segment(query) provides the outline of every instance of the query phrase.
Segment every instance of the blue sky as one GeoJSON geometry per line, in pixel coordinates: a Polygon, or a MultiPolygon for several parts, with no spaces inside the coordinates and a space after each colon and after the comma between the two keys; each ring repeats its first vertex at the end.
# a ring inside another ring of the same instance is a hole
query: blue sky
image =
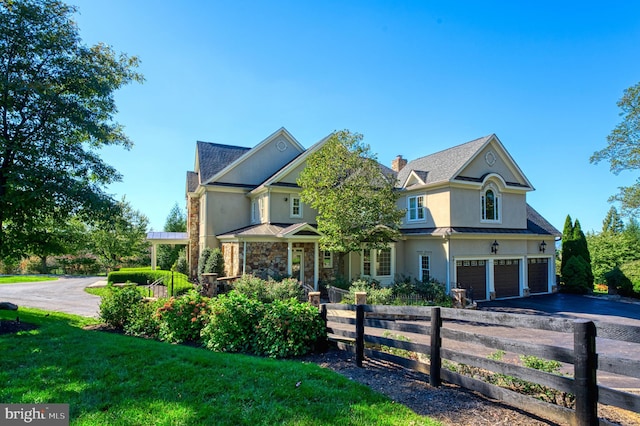
{"type": "Polygon", "coordinates": [[[606,145],[606,137],[620,120],[616,104],[624,89],[640,81],[640,3],[627,1],[594,2],[430,1],[257,1],[73,0],[79,11],[76,17],[84,43],[106,42],[117,51],[140,57],[145,83],[128,86],[117,93],[118,119],[136,146],[130,151],[117,148],[103,149],[103,158],[122,173],[123,181],[107,188],[117,199],[124,195],[134,207],[149,217],[152,229],[160,231],[173,204],[185,205],[185,174],[194,167],[196,140],[252,147],[279,128],[286,127],[306,148],[334,130],[345,129],[362,133],[381,163],[388,165],[397,154],[411,160],[495,132],[535,188],[527,201],[561,231],[567,214],[579,219],[584,230],[599,230],[610,205],[606,200],[621,186],[632,184],[640,173],[632,171],[613,176],[607,164],[591,165],[588,157],[606,145]]]}

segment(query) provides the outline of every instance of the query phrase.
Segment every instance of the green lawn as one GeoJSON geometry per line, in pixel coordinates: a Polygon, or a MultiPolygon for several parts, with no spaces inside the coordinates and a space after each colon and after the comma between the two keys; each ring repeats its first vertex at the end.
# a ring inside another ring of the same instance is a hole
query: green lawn
{"type": "Polygon", "coordinates": [[[53,277],[40,275],[15,275],[11,276],[0,276],[0,284],[9,284],[25,282],[53,281],[58,279],[57,277],[53,277]]]}
{"type": "MultiPolygon", "coordinates": [[[[434,425],[439,423],[418,415],[402,405],[393,403],[386,397],[331,371],[312,364],[293,361],[282,361],[232,354],[215,353],[204,349],[170,344],[104,332],[82,330],[82,326],[96,321],[77,316],[21,308],[19,314],[22,321],[40,324],[40,329],[0,336],[0,400],[4,403],[70,403],[71,425],[206,425],[210,424],[247,425],[287,424],[292,425],[395,425],[399,424],[434,425]]],[[[16,312],[0,311],[0,318],[15,319],[16,312]]]]}

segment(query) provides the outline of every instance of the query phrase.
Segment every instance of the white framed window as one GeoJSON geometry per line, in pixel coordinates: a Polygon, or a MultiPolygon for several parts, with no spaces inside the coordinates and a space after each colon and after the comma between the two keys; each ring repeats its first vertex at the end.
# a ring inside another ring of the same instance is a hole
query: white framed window
{"type": "Polygon", "coordinates": [[[377,250],[375,254],[376,262],[375,264],[376,268],[376,276],[391,276],[391,248],[377,250]]]}
{"type": "Polygon", "coordinates": [[[322,260],[323,268],[333,268],[333,253],[330,251],[323,251],[322,254],[322,260]]]}
{"type": "Polygon", "coordinates": [[[416,196],[407,197],[407,213],[408,221],[420,221],[425,219],[425,195],[420,195],[416,196]]]}
{"type": "Polygon", "coordinates": [[[482,193],[481,198],[481,220],[487,222],[500,222],[501,218],[500,210],[501,208],[501,198],[498,192],[493,188],[488,188],[482,193]]]}
{"type": "Polygon", "coordinates": [[[251,223],[257,223],[258,221],[259,214],[258,207],[258,203],[255,199],[251,201],[251,223]]]}
{"type": "Polygon", "coordinates": [[[430,257],[427,255],[419,255],[419,271],[418,275],[421,282],[428,282],[430,278],[430,257]]]}
{"type": "Polygon", "coordinates": [[[395,273],[395,260],[394,262],[395,251],[393,246],[384,249],[374,250],[362,249],[362,276],[370,277],[384,281],[389,281],[389,278],[393,277],[395,273]]]}
{"type": "Polygon", "coordinates": [[[362,274],[365,276],[370,276],[372,275],[371,266],[371,251],[369,250],[365,250],[363,251],[362,262],[363,262],[362,267],[362,274]]]}
{"type": "Polygon", "coordinates": [[[290,217],[293,218],[300,218],[303,216],[302,211],[303,206],[299,196],[297,195],[292,195],[288,198],[290,198],[290,217]]]}
{"type": "Polygon", "coordinates": [[[265,206],[266,200],[264,196],[261,196],[251,201],[251,223],[261,223],[265,217],[265,206]]]}

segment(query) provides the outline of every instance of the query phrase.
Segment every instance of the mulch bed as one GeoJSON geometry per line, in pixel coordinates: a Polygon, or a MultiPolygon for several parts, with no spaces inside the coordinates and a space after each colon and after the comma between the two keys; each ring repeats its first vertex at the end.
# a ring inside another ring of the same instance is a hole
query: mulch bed
{"type": "Polygon", "coordinates": [[[33,330],[38,328],[38,326],[34,324],[23,322],[18,319],[16,320],[0,320],[0,335],[5,334],[16,333],[22,331],[26,331],[33,330]]]}

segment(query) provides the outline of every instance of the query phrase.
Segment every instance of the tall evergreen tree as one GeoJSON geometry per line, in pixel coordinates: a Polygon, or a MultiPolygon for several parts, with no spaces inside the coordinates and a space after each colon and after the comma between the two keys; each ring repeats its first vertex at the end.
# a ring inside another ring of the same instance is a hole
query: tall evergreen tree
{"type": "Polygon", "coordinates": [[[563,280],[566,289],[572,292],[580,291],[587,292],[593,288],[593,283],[594,279],[591,267],[591,257],[589,251],[586,237],[582,230],[578,218],[572,225],[570,216],[567,216],[563,233],[561,272],[563,280]],[[573,258],[580,258],[579,264],[584,267],[576,268],[577,262],[570,260],[573,258]],[[581,287],[575,283],[582,283],[581,287]],[[568,267],[571,262],[572,267],[568,267]],[[576,272],[579,268],[579,274],[576,272]]]}
{"type": "Polygon", "coordinates": [[[606,234],[612,234],[616,235],[621,233],[624,229],[624,224],[616,208],[613,205],[609,210],[603,222],[602,232],[606,234]]]}
{"type": "Polygon", "coordinates": [[[574,231],[571,216],[567,215],[564,226],[563,230],[562,241],[561,264],[561,271],[563,270],[567,262],[572,254],[572,240],[573,242],[574,231]]]}

